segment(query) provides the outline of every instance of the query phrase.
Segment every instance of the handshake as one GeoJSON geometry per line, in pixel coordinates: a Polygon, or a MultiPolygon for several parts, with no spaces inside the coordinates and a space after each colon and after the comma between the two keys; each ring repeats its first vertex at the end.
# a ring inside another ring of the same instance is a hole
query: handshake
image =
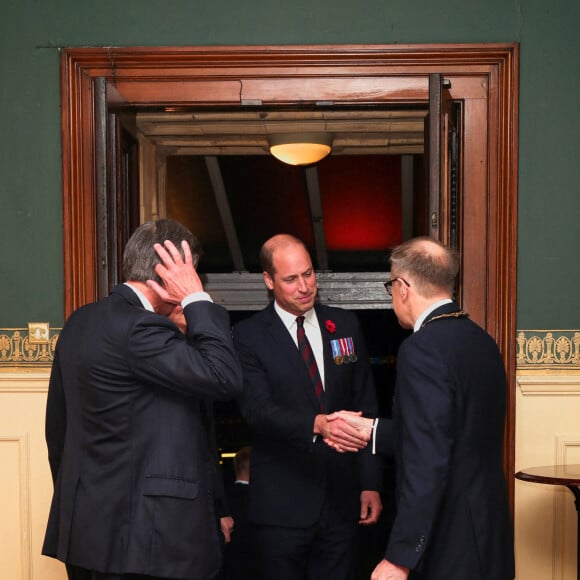
{"type": "Polygon", "coordinates": [[[342,453],[347,452],[356,452],[365,447],[371,438],[374,420],[373,418],[362,417],[362,412],[348,411],[342,410],[326,415],[319,415],[316,422],[319,432],[322,436],[325,443],[335,450],[342,453]]]}

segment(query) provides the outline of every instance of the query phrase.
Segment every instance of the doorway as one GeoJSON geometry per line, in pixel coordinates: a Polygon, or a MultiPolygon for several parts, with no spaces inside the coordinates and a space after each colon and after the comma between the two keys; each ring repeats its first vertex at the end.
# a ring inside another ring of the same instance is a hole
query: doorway
{"type": "MultiPolygon", "coordinates": [[[[100,175],[94,159],[107,154],[106,141],[107,126],[99,121],[110,107],[124,107],[131,110],[197,108],[291,107],[295,108],[402,105],[425,106],[429,101],[429,74],[439,73],[449,80],[451,98],[462,106],[463,161],[460,244],[462,259],[461,302],[473,319],[484,327],[496,339],[505,361],[510,383],[505,452],[505,468],[508,481],[513,482],[515,356],[517,181],[517,104],[518,46],[514,44],[467,45],[251,47],[75,48],[62,51],[63,190],[65,281],[65,314],[98,296],[100,273],[108,268],[106,246],[120,230],[99,202],[112,181],[100,175]]],[[[141,147],[146,161],[140,163],[140,172],[147,172],[156,161],[147,142],[141,147]]],[[[143,199],[155,200],[155,191],[144,191],[143,199]]],[[[141,179],[146,184],[156,180],[141,179]]]]}

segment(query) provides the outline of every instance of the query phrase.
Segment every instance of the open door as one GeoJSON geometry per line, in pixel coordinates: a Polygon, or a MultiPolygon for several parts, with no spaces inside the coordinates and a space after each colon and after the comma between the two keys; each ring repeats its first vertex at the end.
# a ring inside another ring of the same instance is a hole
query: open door
{"type": "Polygon", "coordinates": [[[451,83],[440,74],[429,74],[429,113],[426,125],[426,151],[428,158],[429,226],[429,235],[439,240],[453,248],[458,250],[458,202],[460,198],[458,174],[459,160],[459,141],[457,109],[450,94],[451,83]]]}
{"type": "MultiPolygon", "coordinates": [[[[459,105],[454,103],[450,93],[451,83],[440,74],[433,73],[429,75],[429,112],[425,127],[425,151],[427,159],[428,207],[428,235],[437,239],[455,250],[461,250],[459,208],[461,198],[459,173],[460,165],[460,135],[458,130],[460,117],[459,105]]],[[[455,289],[455,298],[459,304],[463,306],[462,286],[463,274],[460,270],[455,289]]]]}
{"type": "Polygon", "coordinates": [[[139,145],[134,133],[134,115],[129,112],[118,112],[118,106],[124,102],[112,84],[102,77],[96,77],[94,81],[95,131],[96,201],[97,285],[97,299],[108,295],[111,288],[121,280],[122,256],[123,250],[131,233],[139,224],[139,208],[134,201],[139,195],[139,145]]]}

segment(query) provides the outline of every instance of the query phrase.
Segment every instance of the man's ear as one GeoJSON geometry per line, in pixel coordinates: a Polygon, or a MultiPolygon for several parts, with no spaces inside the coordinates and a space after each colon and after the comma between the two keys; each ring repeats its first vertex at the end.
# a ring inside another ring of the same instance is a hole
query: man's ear
{"type": "Polygon", "coordinates": [[[405,300],[408,297],[409,291],[408,287],[403,283],[399,283],[398,286],[398,290],[401,300],[405,300]]]}
{"type": "Polygon", "coordinates": [[[265,271],[263,273],[263,278],[266,286],[270,291],[273,290],[273,281],[269,273],[265,271]]]}

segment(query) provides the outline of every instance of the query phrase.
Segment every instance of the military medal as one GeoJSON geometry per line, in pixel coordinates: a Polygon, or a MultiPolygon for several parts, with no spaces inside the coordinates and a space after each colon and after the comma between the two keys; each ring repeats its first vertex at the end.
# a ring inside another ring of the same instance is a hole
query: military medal
{"type": "Polygon", "coordinates": [[[353,342],[351,337],[345,337],[340,339],[339,338],[341,346],[341,350],[343,354],[345,363],[356,362],[356,356],[354,353],[354,349],[353,342]]]}
{"type": "Polygon", "coordinates": [[[338,365],[352,363],[356,362],[357,356],[354,351],[354,345],[352,337],[344,337],[330,341],[334,362],[338,365]]]}
{"type": "Polygon", "coordinates": [[[335,339],[330,341],[331,349],[332,349],[333,359],[336,365],[341,365],[343,362],[342,350],[340,346],[339,339],[335,339]]]}
{"type": "Polygon", "coordinates": [[[349,355],[349,361],[353,363],[357,361],[357,356],[354,351],[354,345],[352,337],[348,337],[347,339],[346,337],[348,351],[349,355]]]}

